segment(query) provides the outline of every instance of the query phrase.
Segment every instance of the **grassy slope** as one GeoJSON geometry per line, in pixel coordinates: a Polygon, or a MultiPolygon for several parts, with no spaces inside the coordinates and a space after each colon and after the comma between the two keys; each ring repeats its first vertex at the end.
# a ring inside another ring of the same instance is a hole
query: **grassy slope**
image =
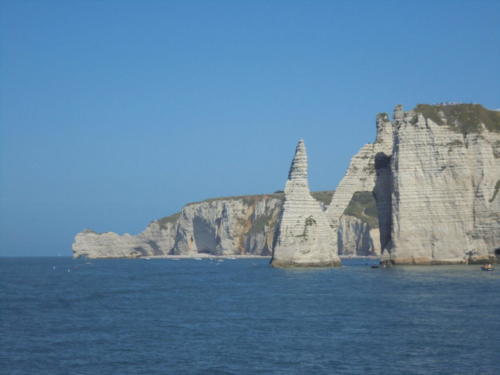
{"type": "Polygon", "coordinates": [[[369,191],[357,191],[353,196],[349,204],[344,213],[348,215],[353,216],[368,224],[370,228],[378,228],[378,219],[376,206],[376,202],[374,198],[373,193],[369,191]]]}
{"type": "Polygon", "coordinates": [[[484,124],[489,131],[500,132],[500,111],[495,111],[487,109],[479,104],[460,104],[438,105],[418,104],[414,111],[421,114],[426,118],[430,119],[438,125],[447,125],[453,130],[463,134],[479,132],[481,131],[480,123],[484,124]],[[444,120],[439,114],[440,110],[444,116],[444,120]]]}
{"type": "MultiPolygon", "coordinates": [[[[284,198],[284,192],[276,192],[271,194],[249,195],[212,198],[202,201],[189,203],[186,205],[191,205],[195,204],[206,203],[225,200],[240,200],[247,204],[251,204],[259,200],[273,198],[283,200],[284,198]]],[[[328,205],[331,201],[334,191],[320,191],[316,192],[311,193],[314,198],[326,205],[328,205]]],[[[161,227],[165,227],[169,223],[174,223],[179,217],[181,213],[177,213],[157,220],[161,227]]]]}

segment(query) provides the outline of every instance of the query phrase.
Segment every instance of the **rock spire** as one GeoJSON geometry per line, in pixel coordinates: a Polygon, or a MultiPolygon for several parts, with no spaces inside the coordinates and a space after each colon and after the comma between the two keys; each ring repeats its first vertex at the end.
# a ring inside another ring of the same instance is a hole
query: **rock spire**
{"type": "Polygon", "coordinates": [[[336,234],[330,227],[325,213],[318,202],[311,196],[308,185],[307,169],[308,165],[305,144],[301,139],[297,145],[294,158],[291,165],[285,188],[285,199],[274,245],[271,263],[274,267],[328,267],[340,265],[340,260],[337,254],[336,234]]]}

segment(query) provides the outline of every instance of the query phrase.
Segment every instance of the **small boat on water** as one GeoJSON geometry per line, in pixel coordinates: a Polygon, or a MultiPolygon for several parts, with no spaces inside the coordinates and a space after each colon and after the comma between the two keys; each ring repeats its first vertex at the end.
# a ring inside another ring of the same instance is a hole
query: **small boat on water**
{"type": "Polygon", "coordinates": [[[481,270],[486,271],[493,271],[495,268],[490,264],[485,265],[481,266],[481,270]]]}

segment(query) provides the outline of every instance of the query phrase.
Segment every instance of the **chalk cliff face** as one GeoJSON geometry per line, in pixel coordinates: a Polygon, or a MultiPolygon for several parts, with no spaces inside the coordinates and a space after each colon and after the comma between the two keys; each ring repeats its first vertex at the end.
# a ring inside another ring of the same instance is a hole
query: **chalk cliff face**
{"type": "Polygon", "coordinates": [[[392,152],[392,123],[389,119],[387,114],[383,113],[377,116],[377,137],[374,143],[364,145],[352,159],[345,175],[337,187],[335,194],[327,210],[327,216],[331,226],[337,232],[339,255],[380,255],[380,244],[379,221],[373,193],[377,181],[376,166],[380,155],[392,152]],[[363,204],[359,205],[356,198],[363,197],[363,204]]]}
{"type": "Polygon", "coordinates": [[[370,229],[369,224],[353,216],[347,215],[343,215],[340,220],[338,231],[338,243],[339,255],[348,256],[372,256],[380,254],[380,241],[378,229],[370,229]]]}
{"type": "Polygon", "coordinates": [[[181,255],[187,254],[208,253],[218,255],[242,255],[246,254],[261,255],[270,255],[276,222],[282,205],[282,194],[260,195],[210,200],[185,206],[180,216],[174,245],[170,253],[181,255]]]}
{"type": "MultiPolygon", "coordinates": [[[[273,194],[220,198],[203,201],[186,205],[180,213],[154,221],[139,235],[120,235],[110,232],[102,233],[86,230],[76,235],[73,245],[73,253],[75,257],[82,256],[93,258],[139,257],[159,255],[195,255],[201,253],[217,255],[271,255],[271,251],[277,224],[284,198],[283,192],[273,194]]],[[[330,202],[333,191],[312,192],[312,194],[322,206],[330,202]]]]}
{"type": "Polygon", "coordinates": [[[73,253],[75,257],[82,256],[93,258],[113,258],[164,255],[195,255],[199,253],[206,253],[216,255],[270,255],[277,220],[283,200],[283,194],[261,195],[213,199],[186,205],[180,213],[153,222],[139,235],[108,233],[96,233],[90,230],[86,230],[76,235],[73,245],[73,253]]]}
{"type": "MultiPolygon", "coordinates": [[[[186,205],[180,213],[153,222],[139,235],[108,233],[97,233],[90,230],[85,230],[77,235],[73,244],[74,257],[83,256],[94,258],[121,257],[139,257],[161,255],[195,255],[201,253],[220,255],[271,255],[272,248],[284,197],[283,192],[274,194],[210,199],[205,201],[186,205]]],[[[353,159],[344,179],[339,186],[340,198],[336,197],[332,200],[332,191],[311,193],[317,202],[308,200],[308,204],[316,207],[318,202],[322,210],[327,210],[333,234],[327,242],[337,241],[338,254],[347,256],[356,255],[380,255],[380,249],[377,217],[370,191],[375,184],[374,148],[380,148],[384,142],[380,141],[375,145],[367,145],[353,159]],[[328,208],[330,202],[335,205],[334,209],[328,208]]],[[[385,139],[387,131],[379,131],[378,139],[385,139]]],[[[380,126],[381,130],[389,127],[380,126]]]]}
{"type": "Polygon", "coordinates": [[[375,143],[365,145],[353,158],[332,199],[332,192],[312,193],[316,200],[310,196],[307,179],[307,158],[304,144],[299,142],[284,193],[214,199],[186,205],[181,213],[152,222],[140,235],[105,233],[98,234],[88,229],[78,234],[73,245],[74,256],[103,257],[135,257],[174,254],[193,255],[204,253],[223,255],[270,255],[275,245],[274,265],[336,264],[338,257],[330,257],[330,253],[345,255],[381,255],[384,261],[396,264],[422,264],[500,261],[500,112],[488,110],[478,105],[460,104],[456,105],[419,105],[412,111],[404,112],[401,106],[396,106],[392,122],[386,113],[377,115],[377,135],[375,143]]]}
{"type": "Polygon", "coordinates": [[[175,236],[176,224],[174,220],[168,221],[163,222],[159,221],[152,222],[143,232],[138,235],[133,235],[127,234],[119,235],[113,232],[99,233],[87,229],[77,234],[72,247],[74,257],[85,256],[91,258],[132,258],[146,256],[165,255],[165,249],[171,249],[174,243],[175,236]]]}
{"type": "Polygon", "coordinates": [[[384,260],[396,264],[432,264],[494,261],[500,257],[500,200],[498,192],[500,184],[500,112],[486,110],[478,105],[461,104],[436,106],[420,105],[413,111],[403,112],[402,107],[396,107],[393,124],[393,144],[392,151],[378,155],[376,189],[384,260]]]}
{"type": "Polygon", "coordinates": [[[318,202],[311,196],[308,185],[307,157],[304,143],[301,139],[298,143],[285,188],[285,198],[273,250],[273,256],[271,264],[276,267],[310,267],[317,266],[321,267],[341,265],[338,255],[336,234],[330,226],[325,213],[318,202]]]}

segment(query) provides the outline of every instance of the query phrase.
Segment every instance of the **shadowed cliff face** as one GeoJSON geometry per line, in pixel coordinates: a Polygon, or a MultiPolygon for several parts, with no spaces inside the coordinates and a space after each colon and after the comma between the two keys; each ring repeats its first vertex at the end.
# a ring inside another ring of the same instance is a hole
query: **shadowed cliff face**
{"type": "Polygon", "coordinates": [[[352,159],[343,178],[337,187],[336,192],[326,212],[330,225],[337,233],[339,254],[344,255],[380,255],[379,218],[377,213],[378,205],[373,202],[376,185],[380,187],[378,176],[381,160],[376,156],[392,154],[392,123],[386,113],[377,114],[376,124],[377,130],[376,139],[374,143],[364,145],[352,159]],[[367,211],[369,205],[374,206],[367,211]]]}
{"type": "Polygon", "coordinates": [[[380,232],[380,245],[382,249],[390,249],[392,218],[392,202],[391,198],[392,176],[390,168],[391,157],[382,152],[375,155],[375,159],[376,179],[375,186],[373,191],[376,202],[380,232]]]}
{"type": "Polygon", "coordinates": [[[217,230],[220,226],[220,221],[216,222],[214,226],[209,222],[198,216],[193,219],[193,231],[197,234],[194,237],[195,244],[198,252],[205,253],[209,253],[220,248],[220,238],[217,234],[217,230]]]}

